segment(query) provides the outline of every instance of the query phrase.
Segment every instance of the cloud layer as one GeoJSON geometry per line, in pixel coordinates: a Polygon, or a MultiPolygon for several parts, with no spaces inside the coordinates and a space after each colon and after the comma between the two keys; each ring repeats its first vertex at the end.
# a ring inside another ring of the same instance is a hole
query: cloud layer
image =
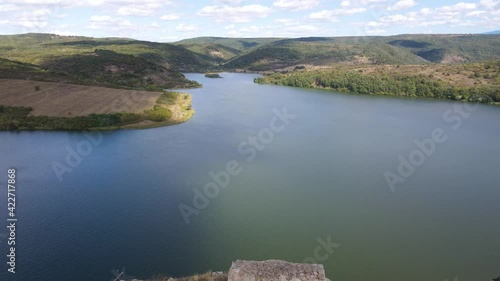
{"type": "Polygon", "coordinates": [[[468,2],[448,0],[430,3],[419,0],[348,0],[338,1],[316,0],[215,0],[193,1],[149,0],[93,0],[78,2],[71,0],[2,0],[0,4],[0,27],[4,33],[10,34],[30,32],[41,32],[84,35],[97,37],[114,36],[122,36],[155,41],[174,40],[198,36],[277,37],[371,35],[388,35],[404,33],[473,33],[499,29],[500,25],[500,0],[481,0],[468,2]]]}

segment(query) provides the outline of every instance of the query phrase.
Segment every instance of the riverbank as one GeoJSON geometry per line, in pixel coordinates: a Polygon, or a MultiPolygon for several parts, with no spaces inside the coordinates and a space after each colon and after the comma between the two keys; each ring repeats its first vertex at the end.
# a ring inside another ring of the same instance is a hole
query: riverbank
{"type": "Polygon", "coordinates": [[[84,86],[65,83],[32,81],[28,80],[0,79],[0,129],[7,130],[99,130],[138,129],[174,125],[187,121],[195,114],[191,106],[191,98],[189,94],[165,91],[161,92],[116,89],[102,87],[84,86]]]}
{"type": "Polygon", "coordinates": [[[449,65],[436,64],[418,65],[339,65],[335,68],[286,70],[270,74],[266,74],[262,77],[255,79],[256,83],[288,86],[306,88],[316,88],[342,92],[363,94],[446,99],[481,103],[500,104],[500,60],[482,63],[449,65]]]}

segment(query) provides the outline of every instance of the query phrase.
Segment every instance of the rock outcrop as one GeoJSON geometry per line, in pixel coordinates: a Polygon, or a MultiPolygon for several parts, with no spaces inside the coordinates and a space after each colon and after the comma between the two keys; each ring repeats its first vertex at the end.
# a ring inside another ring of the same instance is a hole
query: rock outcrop
{"type": "Polygon", "coordinates": [[[323,265],[317,264],[308,264],[292,263],[279,260],[257,261],[250,261],[238,260],[233,262],[228,274],[228,281],[330,281],[325,277],[325,273],[323,265]]]}

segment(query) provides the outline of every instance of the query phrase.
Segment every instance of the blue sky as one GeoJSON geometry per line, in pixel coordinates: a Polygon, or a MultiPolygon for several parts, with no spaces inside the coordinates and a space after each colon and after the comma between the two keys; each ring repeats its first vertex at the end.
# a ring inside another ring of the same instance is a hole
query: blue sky
{"type": "Polygon", "coordinates": [[[167,42],[201,36],[242,37],[286,37],[388,35],[407,33],[476,33],[500,29],[500,0],[483,0],[466,2],[449,0],[437,1],[409,0],[342,0],[338,1],[324,0],[228,0],[183,1],[165,0],[99,0],[83,1],[61,0],[0,0],[0,34],[15,34],[31,32],[55,33],[62,35],[81,35],[95,37],[126,37],[161,42],[167,42]]]}

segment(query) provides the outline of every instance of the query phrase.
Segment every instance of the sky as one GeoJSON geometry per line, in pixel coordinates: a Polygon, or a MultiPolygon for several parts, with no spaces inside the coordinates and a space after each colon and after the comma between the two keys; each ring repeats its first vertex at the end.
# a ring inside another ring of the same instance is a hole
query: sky
{"type": "Polygon", "coordinates": [[[96,0],[84,1],[62,0],[0,0],[0,34],[16,34],[32,32],[53,33],[61,35],[77,35],[93,37],[124,37],[159,42],[169,42],[201,36],[234,37],[291,37],[389,35],[423,33],[480,33],[500,29],[500,0],[483,0],[466,2],[449,0],[333,0],[186,0],[182,1],[166,0],[96,0]]]}

